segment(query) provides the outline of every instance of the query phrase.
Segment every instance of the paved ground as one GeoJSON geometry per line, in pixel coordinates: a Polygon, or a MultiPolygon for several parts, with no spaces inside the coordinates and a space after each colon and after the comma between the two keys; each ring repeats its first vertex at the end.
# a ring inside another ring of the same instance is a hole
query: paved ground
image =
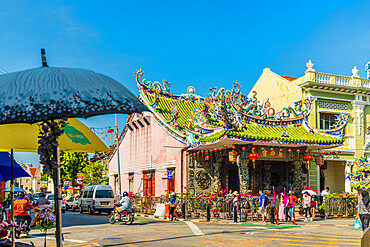
{"type": "MultiPolygon", "coordinates": [[[[229,222],[221,221],[208,223],[200,221],[183,221],[171,222],[163,220],[143,217],[138,217],[133,225],[129,226],[118,224],[110,225],[107,221],[107,214],[89,216],[91,215],[67,212],[63,217],[64,246],[177,246],[175,247],[184,246],[359,246],[362,230],[353,230],[353,220],[323,220],[305,223],[299,221],[297,227],[294,227],[290,224],[285,224],[278,227],[274,226],[258,224],[257,222],[249,222],[245,224],[230,224],[229,222]]],[[[38,230],[32,230],[29,238],[24,237],[19,241],[27,243],[34,242],[36,246],[43,246],[43,239],[41,238],[38,230]]],[[[48,246],[55,246],[55,240],[52,232],[47,237],[48,246]]]]}

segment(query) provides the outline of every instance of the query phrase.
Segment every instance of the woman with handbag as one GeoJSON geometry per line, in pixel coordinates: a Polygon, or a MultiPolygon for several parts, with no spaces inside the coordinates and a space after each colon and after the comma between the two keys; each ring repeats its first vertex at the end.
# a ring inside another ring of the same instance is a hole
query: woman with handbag
{"type": "Polygon", "coordinates": [[[359,218],[361,222],[363,231],[367,229],[369,227],[370,215],[370,200],[368,191],[362,191],[358,198],[358,210],[356,218],[357,219],[359,218]]]}

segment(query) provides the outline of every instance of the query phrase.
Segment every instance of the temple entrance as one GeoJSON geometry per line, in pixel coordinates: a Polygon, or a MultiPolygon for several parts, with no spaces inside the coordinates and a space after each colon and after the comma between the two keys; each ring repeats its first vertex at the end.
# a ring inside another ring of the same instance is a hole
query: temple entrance
{"type": "Polygon", "coordinates": [[[240,187],[239,174],[237,165],[236,164],[230,165],[232,164],[228,165],[228,190],[237,191],[239,192],[240,187]]]}
{"type": "Polygon", "coordinates": [[[252,166],[249,167],[250,181],[250,186],[253,193],[258,193],[259,189],[267,190],[272,190],[274,186],[276,191],[282,191],[286,188],[289,188],[292,182],[293,176],[293,172],[291,172],[292,166],[291,162],[277,161],[262,161],[264,160],[256,162],[255,170],[252,166]]]}

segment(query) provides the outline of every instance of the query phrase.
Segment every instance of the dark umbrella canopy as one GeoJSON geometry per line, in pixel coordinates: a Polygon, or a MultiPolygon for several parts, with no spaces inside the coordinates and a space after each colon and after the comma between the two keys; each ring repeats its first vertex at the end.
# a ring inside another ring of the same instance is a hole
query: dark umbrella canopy
{"type": "Polygon", "coordinates": [[[80,117],[85,118],[98,115],[117,113],[129,114],[135,112],[141,112],[147,110],[145,106],[140,102],[138,98],[122,85],[110,77],[89,70],[69,68],[42,67],[6,74],[0,76],[0,124],[9,123],[34,123],[46,119],[58,119],[64,117],[80,117]]]}
{"type": "MultiPolygon", "coordinates": [[[[8,153],[2,152],[0,152],[0,181],[5,182],[11,179],[11,158],[8,153]]],[[[25,177],[30,177],[30,176],[19,164],[14,161],[13,160],[14,168],[13,167],[14,174],[14,178],[25,177]]]]}

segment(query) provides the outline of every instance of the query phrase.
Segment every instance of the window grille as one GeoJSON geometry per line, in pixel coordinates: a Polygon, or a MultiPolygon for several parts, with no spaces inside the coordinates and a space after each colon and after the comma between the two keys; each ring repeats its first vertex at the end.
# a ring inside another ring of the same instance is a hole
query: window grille
{"type": "Polygon", "coordinates": [[[346,110],[344,111],[348,110],[348,105],[344,103],[337,103],[331,102],[319,101],[319,108],[333,109],[338,110],[346,110]]]}

